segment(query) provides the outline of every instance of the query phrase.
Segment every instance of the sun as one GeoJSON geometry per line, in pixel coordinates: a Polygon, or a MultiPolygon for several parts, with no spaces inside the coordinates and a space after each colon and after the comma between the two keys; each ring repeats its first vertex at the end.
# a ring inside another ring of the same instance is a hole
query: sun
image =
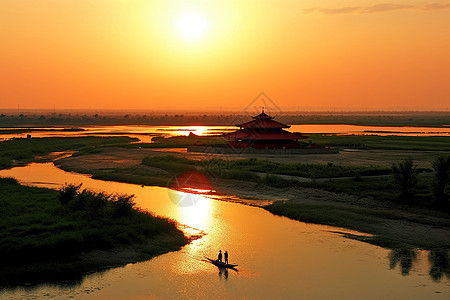
{"type": "Polygon", "coordinates": [[[185,10],[178,15],[176,19],[176,29],[179,35],[184,39],[191,41],[196,41],[204,37],[208,30],[209,24],[205,16],[201,12],[194,10],[185,10]]]}

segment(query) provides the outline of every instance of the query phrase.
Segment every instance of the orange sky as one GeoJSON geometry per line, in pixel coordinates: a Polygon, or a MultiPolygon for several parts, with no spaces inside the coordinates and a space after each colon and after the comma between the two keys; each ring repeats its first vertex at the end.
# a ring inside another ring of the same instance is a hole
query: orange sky
{"type": "Polygon", "coordinates": [[[0,0],[0,108],[54,108],[109,108],[116,109],[159,108],[245,107],[259,92],[265,91],[279,107],[368,107],[372,108],[417,107],[425,109],[448,109],[450,101],[450,0],[367,1],[353,0],[273,0],[179,1],[121,0],[0,0]]]}

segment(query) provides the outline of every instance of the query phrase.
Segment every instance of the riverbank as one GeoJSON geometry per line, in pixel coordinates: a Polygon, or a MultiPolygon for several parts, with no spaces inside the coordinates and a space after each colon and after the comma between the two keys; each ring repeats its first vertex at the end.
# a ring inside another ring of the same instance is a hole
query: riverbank
{"type": "Polygon", "coordinates": [[[149,259],[154,256],[179,249],[189,242],[173,221],[151,215],[133,208],[132,196],[110,195],[79,189],[68,198],[61,198],[61,192],[43,188],[23,186],[10,178],[0,178],[0,188],[2,192],[2,200],[0,204],[0,260],[1,264],[0,287],[42,282],[61,281],[77,282],[87,273],[106,269],[149,259]]]}
{"type": "MultiPolygon", "coordinates": [[[[372,236],[345,235],[360,240],[388,248],[418,248],[430,250],[435,249],[450,249],[450,217],[448,213],[440,212],[430,208],[418,206],[410,206],[388,201],[380,201],[372,196],[362,195],[352,195],[342,192],[336,192],[317,187],[296,186],[276,187],[259,182],[226,179],[214,177],[210,177],[212,186],[219,194],[239,196],[227,198],[223,200],[263,207],[273,213],[306,222],[343,227],[365,233],[372,236]]],[[[103,153],[86,155],[58,160],[55,164],[63,169],[98,175],[101,170],[99,178],[108,179],[106,174],[114,172],[109,179],[119,181],[117,174],[122,174],[122,178],[132,183],[161,185],[168,186],[173,175],[170,171],[159,168],[140,164],[143,157],[150,156],[154,157],[167,155],[167,152],[155,151],[148,149],[108,149],[103,153]]],[[[178,152],[171,153],[183,157],[200,160],[205,159],[205,155],[178,152]]],[[[423,159],[420,163],[425,166],[426,153],[420,154],[423,159]]],[[[224,156],[214,155],[215,158],[224,158],[224,156]]],[[[360,183],[370,185],[370,181],[360,183]]],[[[355,186],[356,182],[347,184],[355,186]]],[[[362,155],[358,152],[357,159],[362,155]]],[[[211,154],[206,157],[211,160],[211,154]]]]}

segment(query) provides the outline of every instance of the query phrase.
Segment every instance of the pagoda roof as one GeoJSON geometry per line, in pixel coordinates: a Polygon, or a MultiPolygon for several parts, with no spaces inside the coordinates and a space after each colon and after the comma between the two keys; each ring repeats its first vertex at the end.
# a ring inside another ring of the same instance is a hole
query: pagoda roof
{"type": "Polygon", "coordinates": [[[235,125],[241,128],[250,128],[267,129],[288,128],[291,126],[272,120],[274,118],[266,114],[265,114],[263,110],[258,116],[252,117],[254,120],[240,124],[235,125]]]}
{"type": "Polygon", "coordinates": [[[251,118],[258,119],[274,119],[274,118],[266,114],[265,115],[264,109],[260,114],[254,117],[251,118]]]}
{"type": "Polygon", "coordinates": [[[293,133],[282,130],[276,131],[257,131],[241,129],[234,132],[226,134],[225,137],[230,138],[238,139],[261,140],[286,140],[299,139],[303,139],[308,138],[300,133],[293,133]]]}

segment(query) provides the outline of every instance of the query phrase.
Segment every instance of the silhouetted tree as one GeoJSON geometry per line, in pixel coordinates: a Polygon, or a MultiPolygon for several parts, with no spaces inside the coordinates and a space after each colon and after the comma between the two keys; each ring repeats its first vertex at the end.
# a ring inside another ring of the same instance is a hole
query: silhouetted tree
{"type": "Polygon", "coordinates": [[[394,182],[399,186],[400,192],[399,199],[403,202],[409,202],[413,199],[414,189],[417,183],[417,169],[414,165],[412,159],[406,159],[398,163],[394,163],[392,166],[392,173],[394,178],[394,182]]]}
{"type": "Polygon", "coordinates": [[[73,184],[65,184],[59,191],[59,196],[58,198],[62,205],[63,204],[64,205],[72,201],[77,196],[82,184],[77,185],[73,184]]]}
{"type": "Polygon", "coordinates": [[[406,249],[393,249],[390,254],[389,256],[390,264],[390,269],[393,269],[399,264],[401,270],[401,274],[404,276],[408,275],[413,265],[413,263],[416,259],[416,254],[414,250],[406,249]]]}
{"type": "Polygon", "coordinates": [[[114,203],[114,216],[117,217],[121,217],[129,215],[135,205],[134,199],[134,195],[128,195],[124,194],[122,195],[115,195],[112,200],[111,198],[113,205],[114,203]]]}
{"type": "Polygon", "coordinates": [[[434,202],[435,206],[440,207],[445,207],[447,203],[447,196],[445,193],[445,188],[449,182],[450,176],[450,156],[441,156],[432,162],[432,167],[435,172],[432,189],[434,198],[434,202]]]}

